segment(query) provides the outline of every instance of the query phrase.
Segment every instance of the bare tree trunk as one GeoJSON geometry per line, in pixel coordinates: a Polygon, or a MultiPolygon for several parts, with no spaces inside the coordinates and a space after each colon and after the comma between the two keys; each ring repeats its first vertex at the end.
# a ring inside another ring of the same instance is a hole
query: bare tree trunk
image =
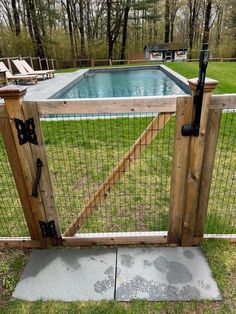
{"type": "Polygon", "coordinates": [[[16,36],[20,36],[21,32],[20,23],[20,19],[19,12],[18,12],[16,0],[13,0],[11,1],[13,13],[14,24],[15,32],[16,36]]]}
{"type": "Polygon", "coordinates": [[[35,39],[33,31],[32,20],[30,10],[29,2],[27,1],[25,1],[26,5],[26,10],[27,20],[27,24],[30,37],[34,47],[35,52],[36,54],[35,39]]]}
{"type": "Polygon", "coordinates": [[[170,0],[170,42],[173,42],[174,40],[174,29],[176,16],[177,12],[179,9],[181,5],[178,0],[170,0]]]}
{"type": "Polygon", "coordinates": [[[69,37],[70,37],[71,51],[72,57],[75,58],[75,48],[73,36],[73,29],[71,13],[70,2],[69,0],[66,0],[66,5],[68,21],[69,37]]]}
{"type": "Polygon", "coordinates": [[[217,31],[216,38],[216,46],[217,48],[220,44],[222,31],[222,24],[223,16],[223,12],[222,8],[219,10],[218,11],[216,26],[216,33],[217,31]]]}
{"type": "Polygon", "coordinates": [[[211,13],[212,7],[212,0],[208,0],[207,2],[205,18],[204,29],[203,38],[202,42],[204,43],[208,43],[209,41],[210,24],[211,13]]]}
{"type": "Polygon", "coordinates": [[[191,52],[193,47],[193,43],[195,34],[196,25],[197,17],[199,12],[200,4],[199,0],[188,0],[189,12],[189,40],[190,56],[191,58],[191,52]]]}
{"type": "Polygon", "coordinates": [[[83,0],[79,0],[79,13],[80,19],[79,23],[80,37],[81,52],[81,56],[83,59],[86,55],[85,48],[85,39],[84,22],[84,2],[83,0]]]}
{"type": "Polygon", "coordinates": [[[91,25],[90,14],[91,10],[90,5],[91,4],[90,1],[87,1],[86,6],[86,14],[87,18],[86,16],[87,22],[87,36],[88,40],[91,40],[92,38],[92,29],[91,25]]]}
{"type": "Polygon", "coordinates": [[[107,0],[107,31],[108,47],[108,58],[111,59],[112,59],[113,51],[113,45],[111,29],[111,10],[112,2],[111,0],[107,0]]]}
{"type": "Polygon", "coordinates": [[[169,43],[170,35],[170,5],[169,1],[171,0],[166,0],[165,3],[165,28],[164,41],[165,43],[169,43]]]}
{"type": "Polygon", "coordinates": [[[126,3],[126,5],[124,13],[123,31],[122,36],[122,43],[121,50],[120,59],[123,60],[126,58],[126,42],[127,38],[128,22],[129,12],[130,10],[131,0],[127,0],[126,3]]]}
{"type": "Polygon", "coordinates": [[[108,58],[111,59],[113,58],[113,48],[119,34],[124,10],[122,6],[123,4],[123,0],[117,1],[110,0],[106,0],[107,6],[107,30],[108,50],[108,58]],[[113,5],[115,6],[113,8],[112,4],[113,5]]]}

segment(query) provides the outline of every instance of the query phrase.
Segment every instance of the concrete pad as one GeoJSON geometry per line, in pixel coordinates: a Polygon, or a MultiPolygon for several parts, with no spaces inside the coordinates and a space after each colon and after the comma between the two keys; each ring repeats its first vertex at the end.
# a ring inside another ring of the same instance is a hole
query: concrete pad
{"type": "Polygon", "coordinates": [[[31,255],[19,282],[12,296],[15,298],[31,301],[42,300],[60,300],[64,301],[91,300],[114,299],[115,272],[116,258],[116,249],[101,249],[95,248],[93,249],[83,249],[79,250],[75,249],[35,250],[31,255]]]}
{"type": "Polygon", "coordinates": [[[221,300],[221,296],[216,283],[213,278],[207,262],[200,249],[195,247],[183,248],[182,247],[174,248],[160,247],[162,248],[153,247],[139,248],[119,248],[117,259],[116,299],[122,301],[128,301],[132,299],[145,299],[154,301],[165,300],[178,301],[200,300],[204,299],[213,300],[221,300]]]}

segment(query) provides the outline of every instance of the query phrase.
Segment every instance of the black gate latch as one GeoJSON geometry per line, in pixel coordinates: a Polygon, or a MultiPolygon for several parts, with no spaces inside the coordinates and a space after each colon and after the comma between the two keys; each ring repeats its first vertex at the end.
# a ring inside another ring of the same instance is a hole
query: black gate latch
{"type": "Polygon", "coordinates": [[[15,124],[18,134],[19,144],[22,145],[28,142],[33,144],[38,145],[37,136],[35,132],[35,128],[34,119],[32,118],[29,119],[25,121],[25,122],[19,119],[15,118],[14,120],[15,124]]]}
{"type": "Polygon", "coordinates": [[[200,54],[199,67],[199,72],[198,83],[195,97],[193,103],[195,107],[195,115],[194,120],[192,124],[186,124],[182,126],[182,135],[185,136],[193,136],[197,137],[199,136],[200,124],[202,108],[205,81],[206,71],[208,63],[209,54],[208,47],[208,43],[204,43],[200,54]]]}
{"type": "Polygon", "coordinates": [[[56,228],[55,225],[55,221],[53,220],[48,222],[39,221],[40,226],[42,234],[42,237],[45,238],[51,237],[56,238],[57,236],[56,228]]]}
{"type": "Polygon", "coordinates": [[[43,166],[43,163],[42,162],[38,157],[36,165],[37,167],[36,177],[34,182],[32,190],[32,194],[31,195],[36,198],[37,198],[38,194],[37,188],[38,188],[39,181],[41,176],[41,170],[43,166]]]}

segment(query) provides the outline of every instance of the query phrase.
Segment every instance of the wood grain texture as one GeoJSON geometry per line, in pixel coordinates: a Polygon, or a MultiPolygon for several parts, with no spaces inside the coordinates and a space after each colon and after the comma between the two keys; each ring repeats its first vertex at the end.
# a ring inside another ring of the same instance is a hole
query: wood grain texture
{"type": "MultiPolygon", "coordinates": [[[[5,99],[6,108],[9,116],[9,121],[19,162],[20,164],[22,174],[22,178],[24,181],[27,192],[27,198],[29,199],[34,220],[33,219],[32,224],[37,226],[37,234],[41,234],[41,230],[39,225],[39,221],[47,221],[42,199],[40,191],[37,198],[31,196],[32,191],[32,187],[35,179],[36,173],[36,168],[33,157],[31,148],[31,144],[27,143],[20,146],[17,132],[14,121],[14,117],[15,118],[25,121],[25,117],[22,108],[22,98],[9,98],[9,97],[5,99]]],[[[43,245],[47,247],[50,245],[50,240],[41,238],[37,240],[41,240],[43,245]]]]}
{"type": "MultiPolygon", "coordinates": [[[[48,222],[54,219],[57,233],[58,241],[60,241],[61,235],[59,220],[57,213],[56,208],[53,191],[49,169],[46,153],[46,150],[44,142],[43,134],[40,123],[39,116],[36,103],[32,103],[29,105],[23,104],[22,108],[24,113],[25,119],[33,118],[35,126],[35,131],[37,135],[38,145],[31,145],[32,154],[34,161],[35,166],[38,158],[42,161],[43,165],[41,172],[41,175],[39,183],[39,187],[38,189],[41,195],[43,207],[44,207],[47,222],[48,222]]],[[[52,239],[56,245],[57,239],[52,239]]]]}
{"type": "Polygon", "coordinates": [[[22,168],[21,170],[20,162],[15,145],[14,140],[11,129],[10,123],[8,119],[0,119],[0,131],[2,135],[7,154],[14,178],[21,203],[28,229],[32,240],[39,239],[40,237],[40,232],[38,227],[34,219],[34,216],[32,210],[30,201],[28,196],[28,192],[23,177],[22,168]]]}
{"type": "Polygon", "coordinates": [[[215,158],[216,151],[221,119],[222,114],[222,110],[212,110],[209,112],[207,132],[206,135],[205,148],[203,160],[202,171],[200,184],[197,213],[195,228],[195,237],[203,238],[204,227],[208,204],[210,192],[212,178],[215,158]]]}
{"type": "Polygon", "coordinates": [[[32,240],[28,238],[0,238],[0,249],[4,249],[4,248],[8,249],[10,248],[27,249],[31,249],[42,248],[42,246],[41,242],[36,240],[32,240]]]}
{"type": "Polygon", "coordinates": [[[183,137],[181,133],[182,125],[191,123],[192,119],[192,99],[188,98],[178,98],[176,116],[175,132],[173,153],[172,164],[171,186],[170,193],[169,225],[168,230],[168,243],[179,244],[181,240],[182,228],[182,223],[184,207],[185,197],[185,184],[188,162],[189,147],[190,141],[190,137],[183,137]]]}
{"type": "Polygon", "coordinates": [[[0,119],[3,118],[8,118],[8,116],[6,108],[4,104],[0,104],[0,119]]]}
{"type": "Polygon", "coordinates": [[[212,109],[216,110],[225,109],[236,109],[236,94],[224,94],[222,95],[212,95],[211,103],[209,108],[212,109]]]}
{"type": "Polygon", "coordinates": [[[89,217],[94,211],[98,207],[115,184],[120,181],[121,177],[128,171],[134,161],[138,159],[144,149],[149,145],[159,132],[166,124],[172,116],[172,114],[162,114],[157,115],[148,126],[125,155],[124,157],[112,171],[108,176],[105,181],[101,184],[92,197],[88,201],[78,216],[65,231],[64,236],[73,236],[80,227],[87,221],[89,217]]]}
{"type": "Polygon", "coordinates": [[[105,245],[145,245],[149,244],[162,245],[167,245],[167,238],[166,234],[160,234],[160,232],[128,232],[130,233],[124,232],[119,232],[118,234],[114,233],[92,234],[87,234],[77,235],[73,237],[63,237],[63,246],[67,246],[71,247],[75,246],[84,246],[105,245]]]}
{"type": "Polygon", "coordinates": [[[186,180],[186,185],[184,217],[183,222],[182,237],[181,242],[183,246],[192,246],[193,242],[196,220],[197,211],[198,205],[198,200],[200,185],[202,170],[203,159],[205,147],[206,133],[208,125],[209,108],[211,101],[211,92],[204,92],[203,100],[199,136],[197,137],[191,136],[188,166],[186,180]]]}
{"type": "MultiPolygon", "coordinates": [[[[41,115],[52,114],[90,114],[95,113],[99,114],[126,113],[155,112],[175,112],[176,108],[176,96],[161,96],[159,97],[147,97],[131,98],[133,97],[125,98],[115,98],[93,99],[62,100],[47,100],[37,101],[38,110],[41,115]]],[[[32,103],[32,101],[25,101],[25,103],[32,103]]],[[[185,96],[190,98],[190,96],[185,96]]]]}

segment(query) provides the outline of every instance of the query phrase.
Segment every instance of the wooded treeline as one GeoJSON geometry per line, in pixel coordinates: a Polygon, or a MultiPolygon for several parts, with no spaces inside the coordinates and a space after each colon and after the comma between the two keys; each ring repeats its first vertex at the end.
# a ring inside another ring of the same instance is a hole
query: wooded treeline
{"type": "Polygon", "coordinates": [[[198,51],[202,42],[209,39],[211,56],[216,57],[236,57],[236,0],[91,0],[0,0],[0,57],[22,55],[26,55],[60,59],[75,58],[103,58],[124,59],[128,57],[135,58],[142,56],[144,45],[151,42],[182,42],[190,48],[189,57],[198,56],[198,51]]]}

